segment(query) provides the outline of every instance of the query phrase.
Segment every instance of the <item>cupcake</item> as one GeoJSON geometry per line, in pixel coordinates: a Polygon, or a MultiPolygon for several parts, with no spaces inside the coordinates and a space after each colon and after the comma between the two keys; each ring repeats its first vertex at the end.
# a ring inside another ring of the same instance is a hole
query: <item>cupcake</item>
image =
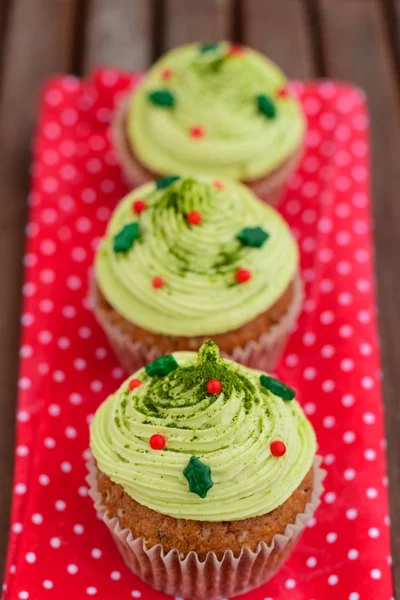
{"type": "Polygon", "coordinates": [[[208,340],[198,352],[179,352],[156,359],[133,375],[99,407],[90,426],[90,445],[94,460],[88,463],[90,494],[116,542],[128,567],[148,584],[168,594],[199,600],[234,596],[266,582],[283,564],[318,505],[322,489],[323,472],[319,467],[314,430],[294,397],[294,390],[270,376],[221,357],[217,345],[208,340]]]}
{"type": "Polygon", "coordinates": [[[274,209],[260,202],[248,188],[231,180],[171,176],[145,185],[127,195],[115,209],[96,254],[92,290],[92,303],[96,317],[105,331],[118,358],[128,372],[132,372],[158,356],[181,350],[197,350],[206,339],[213,338],[224,354],[247,365],[272,370],[277,363],[301,307],[302,293],[297,245],[286,223],[274,209]]]}
{"type": "Polygon", "coordinates": [[[245,182],[263,200],[275,206],[278,202],[290,175],[296,167],[302,154],[305,134],[305,119],[301,105],[291,91],[285,76],[277,66],[261,54],[249,48],[222,42],[215,44],[195,44],[183,46],[167,53],[152,67],[139,86],[122,101],[115,114],[112,129],[115,150],[129,182],[137,186],[158,177],[175,173],[190,175],[198,174],[227,176],[245,182]]]}

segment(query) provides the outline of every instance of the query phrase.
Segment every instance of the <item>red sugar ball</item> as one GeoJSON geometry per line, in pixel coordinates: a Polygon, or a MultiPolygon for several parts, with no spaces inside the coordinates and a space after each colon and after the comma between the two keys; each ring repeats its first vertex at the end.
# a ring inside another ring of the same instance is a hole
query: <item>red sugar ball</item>
{"type": "Polygon", "coordinates": [[[164,436],[160,434],[153,434],[150,438],[149,442],[152,449],[155,450],[161,450],[165,448],[166,444],[166,440],[164,436]]]}
{"type": "Polygon", "coordinates": [[[216,394],[220,393],[222,389],[222,382],[216,379],[212,379],[207,382],[206,386],[207,390],[210,394],[216,394]]]}
{"type": "Polygon", "coordinates": [[[163,278],[159,276],[155,276],[152,280],[152,287],[156,289],[164,287],[165,283],[164,279],[163,278]]]}
{"type": "Polygon", "coordinates": [[[168,68],[164,68],[161,73],[161,78],[164,80],[170,80],[173,74],[173,73],[172,69],[168,68]]]}
{"type": "Polygon", "coordinates": [[[215,180],[213,183],[213,185],[216,189],[220,191],[224,190],[224,185],[221,181],[215,180]]]}
{"type": "Polygon", "coordinates": [[[277,95],[277,96],[281,98],[285,98],[289,96],[289,90],[287,86],[283,86],[278,90],[277,95]]]}
{"type": "Polygon", "coordinates": [[[133,207],[133,211],[137,214],[139,214],[144,211],[147,207],[147,203],[144,200],[140,199],[135,201],[134,200],[132,207],[133,207]]]}
{"type": "Polygon", "coordinates": [[[280,457],[284,455],[286,452],[286,445],[281,441],[273,441],[270,445],[270,450],[272,455],[276,457],[280,457]]]}
{"type": "Polygon", "coordinates": [[[186,217],[188,223],[192,225],[198,225],[201,223],[202,219],[202,217],[200,213],[196,211],[192,211],[188,213],[186,217]]]}
{"type": "Polygon", "coordinates": [[[227,52],[228,55],[231,56],[241,56],[243,55],[245,50],[244,49],[243,47],[237,44],[231,44],[227,52]]]}
{"type": "Polygon", "coordinates": [[[131,391],[141,386],[143,382],[138,379],[131,379],[129,383],[129,388],[131,391]]]}
{"type": "Polygon", "coordinates": [[[235,274],[235,278],[237,283],[244,283],[250,280],[251,278],[251,273],[248,269],[241,268],[237,270],[235,274]]]}
{"type": "Polygon", "coordinates": [[[204,136],[205,134],[204,128],[203,127],[199,125],[195,125],[190,128],[190,133],[193,138],[200,138],[204,136]]]}

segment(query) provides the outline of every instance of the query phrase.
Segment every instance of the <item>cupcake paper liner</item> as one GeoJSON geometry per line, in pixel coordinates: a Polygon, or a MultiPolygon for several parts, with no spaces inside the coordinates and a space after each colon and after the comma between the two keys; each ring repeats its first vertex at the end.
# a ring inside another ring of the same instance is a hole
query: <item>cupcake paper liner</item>
{"type": "MultiPolygon", "coordinates": [[[[134,155],[128,141],[126,133],[126,119],[131,93],[123,97],[115,110],[111,126],[111,135],[112,141],[117,158],[122,168],[125,177],[128,183],[134,187],[139,186],[153,179],[160,177],[160,174],[156,174],[145,168],[137,159],[134,155]]],[[[274,207],[278,205],[286,189],[286,185],[289,178],[296,169],[299,164],[304,152],[304,144],[302,143],[290,156],[290,157],[273,171],[258,180],[252,181],[243,181],[260,199],[274,207]]]]}
{"type": "MultiPolygon", "coordinates": [[[[294,280],[294,293],[292,301],[288,309],[279,322],[266,333],[261,334],[258,340],[251,340],[243,346],[235,346],[230,353],[221,353],[226,357],[249,367],[260,370],[273,371],[277,365],[285,348],[288,339],[302,307],[304,296],[304,291],[301,277],[298,273],[294,280]]],[[[135,341],[118,326],[111,322],[99,305],[99,293],[93,278],[91,278],[90,287],[91,304],[97,320],[106,334],[112,348],[119,361],[128,373],[133,373],[162,354],[159,348],[155,346],[150,348],[143,341],[135,341]]],[[[189,346],[194,346],[190,349],[196,350],[207,337],[207,335],[198,342],[194,339],[189,341],[189,346]]]]}
{"type": "Polygon", "coordinates": [[[316,456],[313,463],[313,489],[310,502],[306,506],[304,512],[297,515],[294,524],[288,524],[283,534],[278,534],[273,537],[270,547],[261,541],[255,552],[245,547],[236,558],[230,550],[226,551],[221,560],[212,552],[208,553],[204,561],[200,561],[195,552],[191,552],[185,557],[181,557],[178,550],[170,550],[166,554],[160,544],[148,549],[142,538],[134,539],[131,530],[121,528],[117,518],[109,518],[97,487],[97,468],[93,459],[87,463],[89,492],[96,509],[109,529],[116,544],[128,568],[143,581],[154,588],[172,596],[178,596],[192,600],[213,600],[224,597],[232,597],[246,592],[267,582],[278,570],[290,555],[305,527],[314,514],[320,503],[321,496],[324,489],[323,482],[326,472],[320,468],[323,458],[316,456]]]}

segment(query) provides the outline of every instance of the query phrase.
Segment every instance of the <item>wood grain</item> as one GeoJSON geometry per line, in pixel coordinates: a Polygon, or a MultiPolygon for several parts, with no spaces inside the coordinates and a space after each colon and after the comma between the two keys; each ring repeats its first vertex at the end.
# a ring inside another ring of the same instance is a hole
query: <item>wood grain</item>
{"type": "Polygon", "coordinates": [[[84,72],[90,71],[94,66],[105,65],[131,70],[140,70],[149,66],[152,61],[152,51],[153,3],[149,0],[120,0],[116,1],[104,0],[91,0],[87,14],[87,21],[85,31],[86,42],[84,52],[84,72]]]}
{"type": "Polygon", "coordinates": [[[2,359],[0,363],[1,414],[0,425],[0,477],[2,484],[0,503],[0,569],[3,564],[7,541],[10,495],[12,480],[12,467],[14,451],[14,427],[18,353],[22,262],[30,154],[30,143],[35,122],[38,91],[44,79],[55,72],[68,70],[70,61],[74,6],[72,0],[35,0],[15,0],[11,8],[8,20],[7,34],[4,40],[4,54],[0,103],[0,188],[1,192],[0,211],[0,352],[2,359]]]}
{"type": "Polygon", "coordinates": [[[243,4],[243,41],[265,54],[280,65],[287,75],[291,78],[300,78],[304,79],[314,77],[316,73],[315,63],[312,53],[312,45],[308,27],[308,18],[305,3],[298,0],[281,0],[277,2],[273,0],[246,0],[243,4]]]}
{"type": "Polygon", "coordinates": [[[397,192],[400,188],[399,158],[400,154],[400,120],[397,81],[392,51],[388,38],[381,4],[374,0],[353,0],[349,2],[341,2],[339,11],[336,0],[321,0],[320,4],[323,42],[326,55],[325,59],[328,77],[349,80],[364,88],[367,93],[371,115],[373,160],[373,202],[375,222],[375,239],[377,267],[379,319],[382,342],[382,354],[384,374],[383,384],[385,400],[390,482],[390,496],[392,523],[392,545],[397,597],[400,597],[400,516],[398,510],[400,503],[400,408],[398,391],[400,386],[399,364],[400,354],[400,271],[398,266],[400,229],[400,205],[397,192]]]}

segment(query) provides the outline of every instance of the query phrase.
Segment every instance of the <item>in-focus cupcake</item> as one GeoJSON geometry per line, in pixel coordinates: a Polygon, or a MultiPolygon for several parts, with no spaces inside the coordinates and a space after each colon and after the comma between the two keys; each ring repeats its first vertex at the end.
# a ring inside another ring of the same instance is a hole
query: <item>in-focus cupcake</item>
{"type": "Polygon", "coordinates": [[[296,167],[302,154],[305,132],[305,118],[299,102],[290,90],[286,77],[277,66],[261,54],[249,48],[222,42],[215,44],[194,44],[180,47],[167,53],[152,67],[139,86],[121,104],[115,114],[112,131],[116,151],[127,178],[135,186],[160,176],[176,173],[187,175],[205,174],[227,176],[240,180],[249,185],[260,198],[275,206],[279,200],[289,176],[296,167]]]}
{"type": "Polygon", "coordinates": [[[94,460],[88,465],[90,494],[115,540],[128,567],[150,585],[167,593],[197,600],[233,596],[264,583],[276,572],[289,555],[305,526],[319,504],[323,475],[316,452],[316,440],[314,430],[294,397],[294,390],[272,377],[220,357],[216,344],[207,340],[198,353],[180,352],[158,358],[126,380],[98,409],[90,427],[90,444],[94,460]]]}
{"type": "Polygon", "coordinates": [[[259,201],[250,190],[241,184],[227,179],[169,177],[146,184],[125,197],[116,208],[96,254],[92,293],[94,311],[123,366],[131,373],[159,355],[180,350],[197,350],[206,339],[213,338],[224,354],[251,366],[272,370],[279,359],[301,307],[303,295],[298,269],[298,248],[288,226],[275,210],[259,201]]]}

